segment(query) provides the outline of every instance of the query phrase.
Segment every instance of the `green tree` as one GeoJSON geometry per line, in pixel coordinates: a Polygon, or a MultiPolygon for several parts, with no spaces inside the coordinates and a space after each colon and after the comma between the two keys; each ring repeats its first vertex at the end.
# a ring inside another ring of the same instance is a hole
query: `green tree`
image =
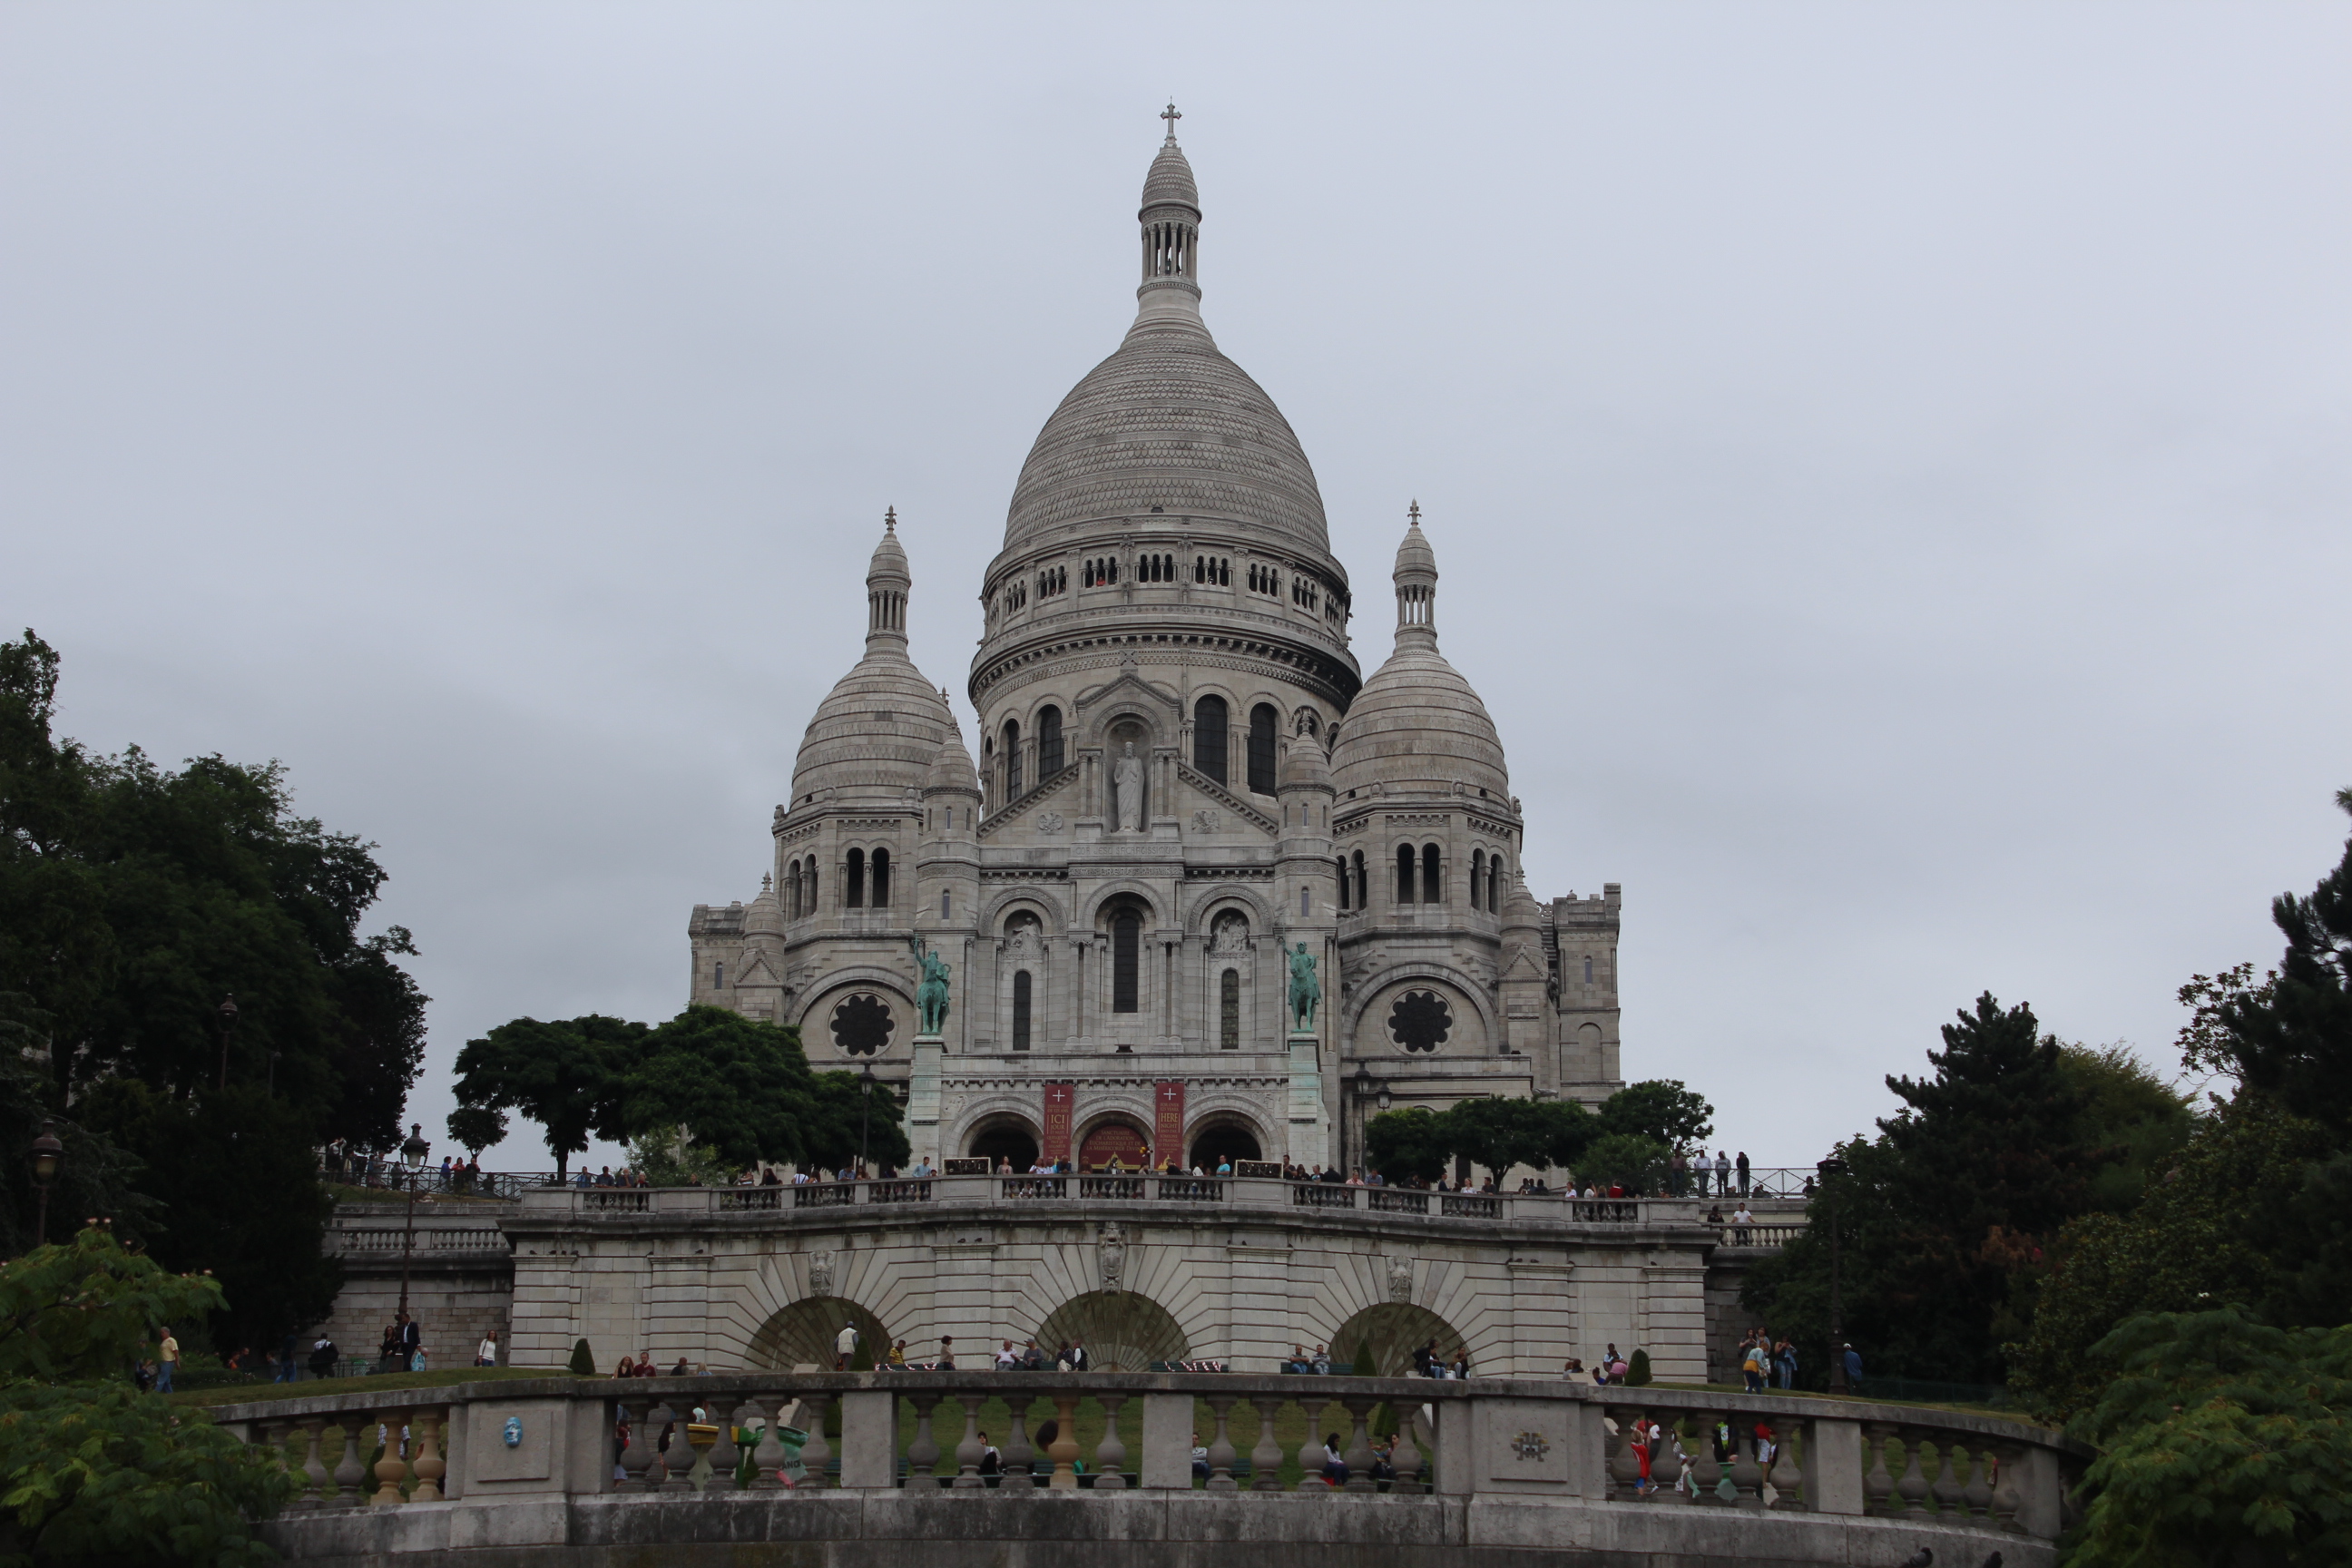
{"type": "Polygon", "coordinates": [[[2197,1124],[2188,1097],[2148,1068],[2128,1047],[2120,1043],[2102,1047],[2069,1045],[2060,1047],[2059,1069],[2082,1105],[2074,1142],[2101,1152],[2105,1158],[2091,1174],[2084,1202],[2093,1212],[2126,1213],[2139,1201],[2152,1170],[2169,1160],[2187,1142],[2197,1124]]]}
{"type": "MultiPolygon", "coordinates": [[[[2191,1066],[2230,1074],[2245,1090],[2267,1096],[2297,1115],[2320,1122],[2340,1137],[2352,1133],[2352,837],[2347,837],[2343,858],[2306,899],[2283,893],[2273,902],[2273,920],[2287,942],[2279,968],[2260,986],[2250,986],[2251,965],[2231,973],[2217,982],[2199,977],[2181,992],[2181,1000],[2200,1009],[2182,1039],[2191,1066]]],[[[2338,806],[2352,815],[2352,787],[2336,794],[2338,806]]]]}
{"type": "Polygon", "coordinates": [[[737,1170],[759,1161],[797,1162],[807,1158],[807,1131],[814,1108],[813,1079],[794,1031],[718,1007],[694,1005],[656,1028],[626,1058],[619,1077],[614,1127],[626,1136],[666,1126],[683,1128],[694,1144],[708,1148],[725,1164],[737,1170]]]}
{"type": "Polygon", "coordinates": [[[2029,1007],[2004,1009],[1988,994],[1942,1030],[1944,1049],[1927,1053],[1933,1076],[1886,1079],[1906,1108],[1880,1123],[1878,1138],[1843,1146],[1849,1174],[1825,1184],[1808,1207],[1813,1223],[1750,1276],[1742,1298],[1751,1313],[1819,1348],[1808,1365],[1826,1363],[1828,1215],[1833,1196],[1843,1236],[1843,1281],[1847,1334],[1883,1372],[1957,1383],[1995,1384],[2006,1377],[2002,1346],[2022,1337],[2044,1266],[2043,1252],[2067,1221],[2084,1212],[2101,1152],[2081,1142],[2086,1103],[2063,1069],[2058,1042],[2042,1037],[2029,1007]]]}
{"type": "Polygon", "coordinates": [[[1547,1164],[1554,1133],[1553,1121],[1542,1104],[1534,1100],[1502,1097],[1482,1097],[1458,1101],[1440,1116],[1448,1152],[1487,1168],[1499,1184],[1508,1168],[1523,1164],[1540,1166],[1547,1164]]]}
{"type": "Polygon", "coordinates": [[[1452,1152],[1447,1130],[1436,1112],[1426,1107],[1414,1107],[1378,1113],[1365,1124],[1366,1160],[1390,1181],[1408,1179],[1433,1181],[1443,1174],[1452,1152]]]}
{"type": "Polygon", "coordinates": [[[2352,1328],[2281,1330],[2225,1306],[2200,1312],[2136,1315],[2100,1342],[2099,1354],[2120,1368],[2092,1410],[2069,1430],[2102,1451],[2084,1478],[2088,1507],[2067,1559],[2079,1568],[2141,1568],[2147,1564],[2275,1563],[2286,1568],[2352,1562],[2352,1427],[2341,1414],[2352,1401],[2352,1328]]]}
{"type": "Polygon", "coordinates": [[[1654,1193],[1662,1186],[1671,1150],[1661,1141],[1640,1133],[1612,1132],[1594,1140],[1579,1162],[1578,1173],[1605,1187],[1616,1183],[1635,1194],[1654,1193]]]}
{"type": "Polygon", "coordinates": [[[461,1105],[447,1116],[446,1127],[449,1137],[478,1161],[483,1151],[501,1142],[508,1129],[507,1117],[502,1110],[485,1105],[461,1105]]]}
{"type": "Polygon", "coordinates": [[[645,1025],[593,1015],[566,1021],[544,1022],[525,1016],[494,1027],[485,1037],[468,1041],[457,1056],[455,1092],[460,1106],[496,1111],[513,1110],[541,1127],[561,1181],[571,1155],[586,1151],[592,1132],[625,1137],[617,1116],[624,1068],[651,1032],[645,1025]]]}
{"type": "MultiPolygon", "coordinates": [[[[27,1152],[47,1124],[64,1148],[47,1195],[48,1236],[68,1236],[87,1218],[101,1216],[120,1222],[131,1234],[146,1234],[161,1214],[162,1205],[136,1189],[143,1169],[137,1159],[104,1135],[54,1110],[55,1088],[43,1064],[48,1044],[41,1016],[20,995],[0,994],[0,1150],[27,1152]]],[[[16,1255],[32,1247],[40,1205],[29,1158],[0,1158],[0,1255],[16,1255]]]]}
{"type": "Polygon", "coordinates": [[[876,1166],[903,1167],[911,1157],[911,1146],[903,1126],[904,1109],[888,1084],[877,1081],[868,1089],[856,1072],[831,1070],[814,1074],[810,1109],[804,1131],[805,1163],[826,1169],[840,1169],[864,1158],[876,1166]]]}
{"type": "Polygon", "coordinates": [[[1705,1142],[1713,1134],[1713,1109],[1709,1102],[1678,1080],[1647,1080],[1628,1085],[1606,1100],[1598,1111],[1599,1133],[1639,1136],[1675,1149],[1705,1142]]]}
{"type": "Polygon", "coordinates": [[[1543,1130],[1541,1157],[1529,1163],[1542,1166],[1573,1171],[1602,1129],[1598,1118],[1581,1103],[1571,1100],[1554,1100],[1537,1102],[1543,1130]]]}
{"type": "Polygon", "coordinates": [[[689,1142],[685,1130],[672,1123],[646,1129],[631,1142],[627,1156],[629,1166],[653,1186],[718,1185],[730,1182],[734,1173],[709,1145],[689,1142]]]}
{"type": "Polygon", "coordinates": [[[194,1321],[223,1309],[223,1290],[217,1279],[203,1274],[175,1275],[147,1258],[129,1251],[102,1226],[82,1229],[69,1243],[47,1245],[0,1265],[0,1385],[24,1380],[46,1384],[125,1378],[142,1346],[152,1343],[158,1325],[194,1321]]]}
{"type": "Polygon", "coordinates": [[[214,1343],[223,1350],[276,1345],[281,1336],[327,1318],[341,1281],[341,1263],[325,1253],[320,1241],[332,1215],[332,1199],[318,1180],[313,1127],[301,1112],[256,1086],[205,1092],[192,1100],[168,1097],[138,1079],[119,1079],[94,1086],[78,1107],[88,1121],[140,1159],[155,1191],[171,1195],[164,1221],[131,1233],[159,1262],[177,1270],[210,1270],[226,1288],[226,1304],[209,1314],[205,1326],[214,1343]]]}

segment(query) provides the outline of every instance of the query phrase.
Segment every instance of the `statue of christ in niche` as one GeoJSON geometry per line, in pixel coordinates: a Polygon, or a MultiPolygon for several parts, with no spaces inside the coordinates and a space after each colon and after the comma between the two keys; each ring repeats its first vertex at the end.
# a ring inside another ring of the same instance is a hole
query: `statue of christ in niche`
{"type": "Polygon", "coordinates": [[[1135,755],[1133,742],[1128,741],[1113,769],[1114,804],[1114,832],[1143,832],[1143,795],[1144,774],[1143,763],[1135,755]]]}

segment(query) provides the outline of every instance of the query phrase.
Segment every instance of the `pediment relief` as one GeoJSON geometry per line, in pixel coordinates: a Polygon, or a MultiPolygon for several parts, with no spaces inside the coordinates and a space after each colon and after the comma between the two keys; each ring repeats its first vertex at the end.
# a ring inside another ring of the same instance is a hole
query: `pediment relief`
{"type": "Polygon", "coordinates": [[[1122,700],[1140,701],[1173,721],[1181,717],[1179,700],[1174,689],[1145,680],[1134,668],[1123,668],[1118,678],[1103,685],[1080,693],[1076,703],[1076,710],[1081,716],[1108,704],[1122,700]]]}

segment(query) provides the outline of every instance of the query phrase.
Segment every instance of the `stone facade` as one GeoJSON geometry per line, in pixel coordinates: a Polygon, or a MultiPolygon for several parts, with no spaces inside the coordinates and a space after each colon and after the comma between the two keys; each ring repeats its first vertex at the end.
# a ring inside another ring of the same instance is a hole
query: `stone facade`
{"type": "Polygon", "coordinates": [[[510,1206],[483,1203],[420,1205],[412,1237],[403,1205],[362,1202],[341,1204],[324,1237],[325,1249],[342,1262],[343,1280],[328,1321],[306,1331],[302,1350],[323,1331],[347,1359],[373,1357],[400,1305],[404,1254],[409,1311],[419,1326],[431,1367],[468,1365],[484,1335],[496,1330],[503,1345],[508,1338],[513,1279],[509,1243],[499,1227],[510,1206]]]}
{"type": "Polygon", "coordinates": [[[1172,135],[1153,161],[1139,214],[1143,273],[1136,321],[1118,350],[1083,378],[1046,422],[1014,488],[1003,542],[981,587],[984,631],[966,687],[982,726],[976,765],[946,699],[907,658],[910,566],[891,516],[869,572],[866,655],[816,710],[772,826],[773,862],[756,899],[693,910],[689,999],[797,1026],[815,1066],[872,1068],[904,1098],[919,1157],[1129,1156],[1359,1163],[1364,1120],[1377,1110],[1493,1094],[1603,1098],[1619,1086],[1618,889],[1538,904],[1520,879],[1523,822],[1494,725],[1468,682],[1437,652],[1435,559],[1414,509],[1392,573],[1398,613],[1395,653],[1366,681],[1350,649],[1353,590],[1329,543],[1314,471],[1273,400],[1218,348],[1200,315],[1199,194],[1172,135]],[[940,1037],[917,1039],[917,942],[952,963],[952,1006],[940,1037]],[[1289,959],[1304,944],[1323,994],[1310,1029],[1294,1032],[1285,1006],[1289,959]]]}

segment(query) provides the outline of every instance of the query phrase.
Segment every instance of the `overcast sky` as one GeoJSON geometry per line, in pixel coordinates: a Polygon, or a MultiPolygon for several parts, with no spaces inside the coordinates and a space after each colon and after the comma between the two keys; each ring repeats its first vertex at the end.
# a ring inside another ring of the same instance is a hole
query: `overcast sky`
{"type": "MultiPolygon", "coordinates": [[[[35,626],[64,653],[63,730],[97,747],[286,762],[302,809],[377,842],[392,878],[377,916],[414,929],[433,1041],[413,1111],[440,1144],[456,1050],[513,1016],[667,1017],[684,1002],[689,906],[753,895],[808,714],[861,649],[864,562],[892,504],[914,569],[912,657],[959,706],[1012,482],[1042,420],[1132,316],[1135,200],[1171,92],[1202,191],[1207,321],[1298,430],[1358,592],[1357,653],[1368,675],[1390,651],[1389,563],[1414,497],[1439,559],[1442,646],[1493,710],[1526,811],[1528,884],[1539,899],[1623,883],[1624,1074],[1685,1079],[1715,1100],[1721,1142],[1769,1164],[1804,1162],[1893,1106],[1883,1075],[1916,1071],[1951,1012],[1988,988],[2070,1039],[2130,1042],[2169,1072],[2185,977],[2278,952],[2267,900],[2315,881],[2347,833],[2330,795],[2352,781],[2352,10],[2340,5],[1380,6],[134,5],[73,3],[0,9],[0,626],[35,626]]],[[[488,1163],[538,1169],[548,1157],[525,1125],[488,1163]]]]}

